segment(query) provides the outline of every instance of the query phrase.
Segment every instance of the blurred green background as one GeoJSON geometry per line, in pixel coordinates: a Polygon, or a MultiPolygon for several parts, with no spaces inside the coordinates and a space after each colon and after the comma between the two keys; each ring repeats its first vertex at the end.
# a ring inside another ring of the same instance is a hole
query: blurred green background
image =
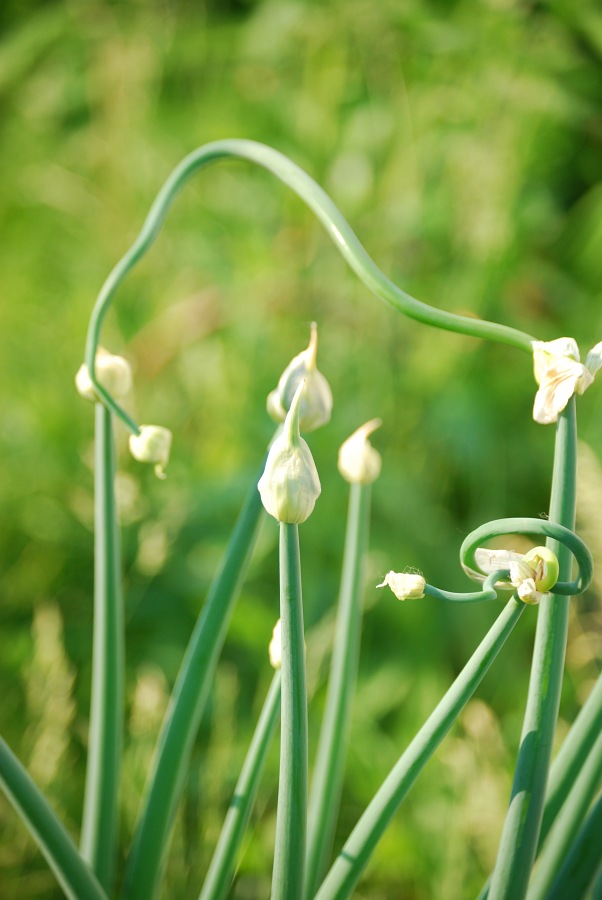
{"type": "MultiPolygon", "coordinates": [[[[156,192],[178,160],[199,144],[226,136],[265,141],[288,154],[328,190],[383,271],[419,298],[443,308],[508,323],[545,340],[572,334],[585,352],[602,337],[602,15],[594,2],[506,0],[266,0],[131,2],[8,0],[0,7],[0,343],[0,679],[0,729],[76,836],[81,809],[89,703],[92,590],[92,410],[73,390],[91,307],[103,279],[134,238],[156,192]]],[[[554,432],[530,419],[535,386],[528,357],[513,350],[425,328],[387,309],[357,282],[303,204],[265,172],[228,162],[190,182],[153,250],[126,282],[105,327],[103,342],[135,365],[134,416],[173,429],[175,445],[166,483],[129,457],[120,431],[119,491],[123,522],[127,631],[128,734],[123,785],[123,834],[127,846],[156,733],[185,645],[245,492],[272,432],[264,401],[291,357],[307,345],[310,320],[320,323],[319,363],[336,397],[332,424],[310,437],[324,492],[302,533],[312,749],[319,726],[345,524],[347,489],[336,470],[336,448],[361,422],[379,415],[384,424],[373,440],[383,455],[383,473],[375,488],[361,671],[338,843],[496,615],[495,606],[452,608],[431,600],[402,606],[372,586],[391,568],[419,567],[432,583],[454,590],[467,585],[456,558],[464,534],[488,519],[546,512],[554,432]]],[[[504,653],[389,829],[357,891],[357,897],[458,900],[475,894],[494,860],[520,731],[536,612],[529,609],[504,653]]],[[[196,898],[270,676],[266,648],[277,613],[277,528],[268,521],[233,621],[211,704],[199,737],[174,838],[165,898],[196,898]]],[[[602,562],[602,391],[597,384],[580,401],[579,529],[602,562]]],[[[5,900],[61,896],[44,863],[5,799],[0,797],[0,894],[5,900]]],[[[592,591],[574,603],[560,735],[597,677],[601,655],[599,575],[592,591]]],[[[271,754],[234,896],[252,899],[268,896],[275,815],[277,752],[271,754]]]]}

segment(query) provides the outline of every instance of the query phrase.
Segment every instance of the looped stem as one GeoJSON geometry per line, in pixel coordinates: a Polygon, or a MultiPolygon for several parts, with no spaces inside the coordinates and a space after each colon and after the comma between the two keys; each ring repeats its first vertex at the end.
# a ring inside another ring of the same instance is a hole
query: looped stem
{"type": "Polygon", "coordinates": [[[508,569],[500,569],[488,575],[484,581],[482,591],[466,592],[451,592],[439,589],[427,583],[424,590],[425,594],[439,599],[456,602],[469,603],[473,603],[493,600],[497,599],[496,581],[510,577],[508,569]]]}
{"type": "MultiPolygon", "coordinates": [[[[465,538],[460,550],[461,565],[470,577],[478,578],[483,574],[475,560],[475,552],[479,546],[493,538],[511,534],[532,535],[540,535],[553,539],[567,547],[574,557],[579,567],[578,578],[569,582],[557,582],[551,590],[555,594],[570,596],[582,594],[590,585],[593,575],[593,561],[590,551],[583,541],[570,529],[548,520],[538,518],[518,517],[495,520],[485,524],[476,529],[465,538]]],[[[489,581],[487,577],[485,584],[489,581]]]]}
{"type": "Polygon", "coordinates": [[[307,174],[281,153],[260,143],[246,140],[222,140],[204,145],[185,157],[168,178],[155,200],[135,242],[113,269],[101,289],[92,313],[87,337],[85,359],[91,380],[101,400],[135,434],[140,428],[98,381],[95,371],[95,358],[104,317],[116,291],[128,272],[143,257],[158,235],[171,205],[186,182],[198,170],[223,158],[237,158],[252,162],[269,171],[294,191],[317,216],[345,260],[368,289],[395,309],[420,322],[457,333],[504,343],[531,354],[533,337],[514,328],[437,309],[416,299],[389,280],[370,257],[345,219],[324,190],[307,174]]]}

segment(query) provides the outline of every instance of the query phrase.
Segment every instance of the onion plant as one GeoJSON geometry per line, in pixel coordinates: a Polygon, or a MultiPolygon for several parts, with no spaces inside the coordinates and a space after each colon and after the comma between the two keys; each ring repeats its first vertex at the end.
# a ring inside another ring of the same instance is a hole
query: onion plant
{"type": "Polygon", "coordinates": [[[331,900],[350,897],[377,844],[422,771],[507,643],[521,615],[538,616],[531,675],[512,789],[494,870],[481,894],[492,900],[581,896],[594,885],[600,866],[602,755],[602,680],[597,684],[551,765],[562,682],[570,598],[586,591],[592,579],[592,556],[575,530],[576,397],[589,387],[602,363],[602,343],[595,346],[582,364],[574,340],[562,337],[548,343],[505,325],[445,312],[416,299],[395,284],[377,267],[330,198],[306,173],[277,151],[252,141],[226,140],[203,146],[182,160],[159,192],[137,238],[106,279],[92,311],[83,364],[76,377],[78,391],[96,407],[96,561],[93,660],[88,767],[79,850],[13,752],[0,740],[0,783],[69,897],[151,900],[161,892],[172,829],[197,734],[235,605],[265,511],[279,527],[280,616],[270,651],[276,670],[203,885],[198,886],[201,900],[226,897],[235,876],[245,830],[274,733],[280,720],[278,800],[272,878],[272,900],[331,900]],[[478,583],[459,593],[429,583],[425,575],[408,567],[412,560],[395,560],[379,587],[388,587],[399,600],[429,603],[490,604],[493,621],[478,646],[389,772],[337,855],[332,854],[342,788],[360,652],[365,561],[369,540],[371,485],[380,474],[381,458],[369,439],[380,422],[373,420],[360,427],[339,450],[339,470],[350,486],[346,540],[326,702],[315,761],[309,759],[305,649],[313,634],[304,634],[301,558],[303,524],[311,514],[323,488],[305,434],[328,423],[333,411],[331,388],[317,366],[317,327],[313,324],[309,346],[287,365],[266,404],[278,428],[249,492],[186,649],[158,739],[132,836],[119,836],[119,782],[124,726],[124,634],[119,529],[114,492],[115,464],[113,428],[118,421],[130,432],[130,450],[136,459],[152,464],[158,477],[165,478],[172,438],[164,426],[138,424],[122,404],[131,384],[129,365],[100,346],[104,318],[126,275],[153,245],[174,200],[192,177],[207,166],[229,159],[242,159],[265,168],[293,190],[317,216],[346,262],[372,294],[418,323],[502,344],[532,357],[537,388],[533,411],[536,422],[555,425],[554,464],[548,517],[507,518],[476,525],[460,547],[460,562],[467,576],[478,583]],[[500,538],[520,534],[534,539],[532,550],[522,554],[499,548],[500,538]]]}

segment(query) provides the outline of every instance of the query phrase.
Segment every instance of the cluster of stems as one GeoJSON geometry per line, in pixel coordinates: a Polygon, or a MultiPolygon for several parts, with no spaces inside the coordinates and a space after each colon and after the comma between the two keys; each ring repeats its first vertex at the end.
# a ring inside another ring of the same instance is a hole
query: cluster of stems
{"type": "MultiPolygon", "coordinates": [[[[221,141],[196,150],[176,168],[154,202],[138,238],[107,278],[93,310],[84,360],[96,400],[94,645],[88,766],[79,850],[13,752],[0,739],[0,783],[51,866],[66,896],[100,900],[120,895],[129,900],[152,900],[160,890],[173,825],[192,750],[234,608],[252,553],[263,513],[260,476],[254,478],[186,650],[161,730],[122,876],[117,878],[120,769],[124,712],[124,635],[119,536],[114,489],[115,461],[112,426],[117,418],[137,437],[142,430],[97,377],[96,360],[104,316],[122,280],[152,245],[178,192],[196,171],[223,158],[238,158],[258,163],[295,191],[316,214],[346,261],[371,291],[399,311],[422,323],[498,342],[532,353],[533,337],[509,327],[440,311],[410,296],[380,272],[332,201],[308,175],[275,150],[249,141],[221,141]]],[[[271,900],[331,900],[350,897],[375,848],[414,783],[474,693],[526,608],[516,593],[510,597],[467,663],[396,762],[334,859],[333,852],[359,661],[365,557],[368,545],[371,493],[370,483],[351,484],[343,566],[327,695],[310,790],[305,648],[298,520],[280,519],[280,571],[281,667],[274,675],[200,894],[200,900],[226,898],[236,872],[241,844],[273,736],[280,719],[280,770],[271,900]]],[[[602,804],[599,793],[602,776],[602,679],[597,682],[552,766],[551,759],[563,674],[570,597],[586,590],[592,578],[592,556],[575,533],[576,410],[573,396],[557,419],[549,519],[502,519],[477,528],[462,544],[461,561],[467,570],[479,569],[474,556],[480,544],[505,534],[541,535],[558,560],[559,578],[539,607],[531,676],[513,787],[494,870],[480,896],[508,900],[581,897],[599,880],[596,890],[602,897],[602,879],[598,839],[602,822],[602,804]]],[[[484,574],[481,590],[451,593],[424,582],[423,594],[436,600],[467,603],[495,600],[508,585],[509,569],[503,567],[484,574]]],[[[294,429],[286,422],[284,432],[294,441],[294,429]]]]}

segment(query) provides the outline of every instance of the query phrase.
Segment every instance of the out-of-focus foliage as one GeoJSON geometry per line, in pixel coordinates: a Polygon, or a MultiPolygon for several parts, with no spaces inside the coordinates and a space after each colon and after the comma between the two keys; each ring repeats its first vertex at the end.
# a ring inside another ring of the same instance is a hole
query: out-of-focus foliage
{"type": "MultiPolygon", "coordinates": [[[[90,680],[92,565],[92,413],[73,391],[91,305],[103,279],[134,238],[156,191],[180,157],[202,142],[231,136],[262,140],[287,153],[328,189],[382,269],[416,296],[438,306],[511,324],[543,340],[573,334],[585,352],[602,337],[602,76],[602,15],[594,2],[360,0],[219,2],[40,2],[4,3],[0,12],[0,271],[1,408],[0,425],[0,728],[76,835],[81,807],[90,680]]],[[[426,329],[391,312],[356,282],[305,207],[267,174],[229,162],[191,181],[154,249],[127,281],[106,324],[104,343],[135,364],[135,416],[173,429],[174,449],[166,483],[128,457],[121,431],[119,486],[124,527],[129,715],[123,798],[124,831],[130,833],[157,729],[184,647],[243,496],[272,432],[264,401],[290,358],[307,344],[311,319],[320,323],[320,367],[331,381],[336,403],[331,425],[310,437],[324,492],[302,534],[311,705],[310,742],[316,744],[344,530],[346,486],[336,471],[336,448],[361,422],[378,415],[384,422],[374,441],[383,455],[383,474],[374,489],[373,533],[360,680],[340,833],[342,841],[383,777],[496,615],[493,606],[453,609],[430,600],[402,606],[371,588],[388,569],[416,565],[433,583],[453,589],[466,584],[455,557],[464,534],[488,518],[546,512],[554,428],[536,426],[529,416],[535,388],[528,357],[516,351],[426,329]]],[[[535,614],[532,610],[390,829],[358,891],[358,896],[459,899],[476,892],[493,861],[520,731],[535,614]]],[[[195,897],[270,677],[266,647],[277,615],[276,527],[268,522],[234,619],[175,833],[167,897],[195,897]]],[[[52,877],[7,803],[0,798],[0,894],[7,899],[58,896],[52,877]]],[[[600,578],[595,591],[575,602],[560,731],[586,695],[600,660],[600,578]]],[[[582,447],[580,523],[600,564],[602,389],[597,384],[578,402],[582,447]]],[[[278,764],[273,752],[235,894],[250,899],[268,895],[278,764]]]]}

